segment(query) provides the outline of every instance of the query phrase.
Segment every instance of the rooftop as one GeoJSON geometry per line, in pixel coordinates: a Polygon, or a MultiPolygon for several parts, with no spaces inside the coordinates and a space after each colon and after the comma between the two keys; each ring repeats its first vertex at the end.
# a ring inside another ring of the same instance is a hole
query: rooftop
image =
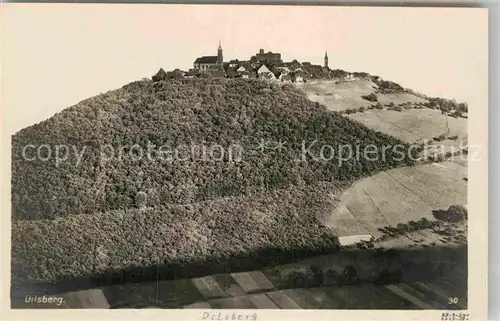
{"type": "Polygon", "coordinates": [[[213,63],[213,64],[217,63],[218,56],[202,56],[197,58],[194,63],[213,63]]]}

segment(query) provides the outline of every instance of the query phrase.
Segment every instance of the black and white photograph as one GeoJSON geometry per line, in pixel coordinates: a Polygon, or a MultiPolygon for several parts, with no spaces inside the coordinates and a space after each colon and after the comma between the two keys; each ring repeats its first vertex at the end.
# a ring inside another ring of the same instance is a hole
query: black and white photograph
{"type": "Polygon", "coordinates": [[[487,162],[488,54],[488,10],[480,8],[437,8],[249,5],[125,4],[4,4],[2,25],[2,132],[9,140],[10,158],[2,157],[10,171],[10,182],[4,177],[9,206],[10,271],[10,308],[14,310],[45,309],[172,309],[196,311],[196,320],[261,320],[260,310],[435,310],[436,321],[479,320],[470,314],[474,286],[483,286],[470,278],[485,276],[483,266],[471,271],[470,261],[486,265],[487,214],[482,204],[487,202],[487,176],[479,174],[487,162]]]}

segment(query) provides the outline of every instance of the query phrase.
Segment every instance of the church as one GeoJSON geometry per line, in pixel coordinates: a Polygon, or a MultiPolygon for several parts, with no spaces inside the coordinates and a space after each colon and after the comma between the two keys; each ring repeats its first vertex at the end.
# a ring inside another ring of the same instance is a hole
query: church
{"type": "Polygon", "coordinates": [[[204,71],[215,68],[220,69],[224,68],[223,67],[223,51],[219,40],[219,46],[217,52],[217,56],[206,56],[198,57],[194,62],[193,66],[195,70],[204,71]]]}

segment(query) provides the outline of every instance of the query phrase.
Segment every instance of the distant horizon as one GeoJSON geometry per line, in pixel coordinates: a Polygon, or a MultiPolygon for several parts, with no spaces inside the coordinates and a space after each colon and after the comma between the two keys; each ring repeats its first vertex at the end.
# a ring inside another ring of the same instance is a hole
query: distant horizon
{"type": "Polygon", "coordinates": [[[150,78],[162,67],[165,71],[177,69],[190,70],[196,57],[216,55],[219,39],[222,45],[225,63],[233,59],[247,60],[260,49],[280,53],[284,62],[294,60],[322,65],[324,53],[328,52],[330,69],[340,69],[350,72],[365,72],[389,80],[426,95],[446,98],[468,103],[471,108],[481,103],[488,86],[488,9],[474,8],[406,8],[282,6],[202,5],[124,5],[89,4],[83,5],[61,4],[6,4],[3,8],[3,91],[4,131],[11,134],[47,119],[57,113],[86,99],[144,78],[150,78]]]}

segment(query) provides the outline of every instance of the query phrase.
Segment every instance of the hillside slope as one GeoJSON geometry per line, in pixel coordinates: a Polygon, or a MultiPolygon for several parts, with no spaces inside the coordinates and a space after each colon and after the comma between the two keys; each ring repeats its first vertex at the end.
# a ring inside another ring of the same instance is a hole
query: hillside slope
{"type": "Polygon", "coordinates": [[[310,100],[314,101],[326,106],[329,110],[338,111],[344,111],[350,109],[357,109],[361,107],[369,108],[374,102],[367,100],[362,97],[371,94],[377,94],[377,101],[384,105],[391,103],[397,105],[405,103],[418,104],[426,102],[427,100],[405,91],[401,91],[389,93],[380,93],[379,85],[369,78],[362,78],[357,80],[341,82],[332,80],[320,80],[304,83],[297,83],[296,86],[305,93],[310,100]]]}
{"type": "Polygon", "coordinates": [[[13,219],[50,219],[71,214],[90,213],[144,206],[155,207],[166,203],[182,204],[241,194],[321,181],[347,183],[376,172],[402,165],[411,165],[413,161],[390,149],[386,150],[385,160],[380,157],[374,161],[353,158],[345,161],[339,166],[337,154],[331,161],[318,161],[309,157],[302,162],[303,143],[307,148],[314,142],[311,154],[319,155],[323,143],[335,148],[341,145],[358,146],[395,146],[403,143],[387,135],[376,132],[310,101],[290,86],[285,87],[255,80],[207,79],[186,79],[166,82],[141,81],[84,101],[39,124],[23,130],[12,137],[12,171],[13,219]],[[287,143],[283,150],[268,148],[262,153],[257,146],[262,140],[272,147],[281,141],[287,143]],[[231,162],[228,150],[237,145],[241,154],[241,162],[231,162]],[[67,160],[57,163],[54,159],[56,150],[63,151],[62,145],[67,147],[67,160]],[[202,147],[215,149],[214,156],[200,160],[202,147]],[[170,159],[160,150],[160,146],[171,152],[178,148],[180,156],[170,159]],[[26,150],[29,160],[23,158],[24,147],[30,144],[34,146],[26,150]],[[41,148],[37,158],[35,150],[42,145],[48,145],[51,149],[41,148]],[[194,145],[194,152],[187,151],[194,145]],[[221,148],[224,155],[219,159],[221,148]]]}
{"type": "Polygon", "coordinates": [[[468,107],[467,103],[436,97],[429,97],[391,82],[381,80],[374,76],[348,81],[319,80],[311,82],[295,84],[310,100],[324,105],[330,110],[339,112],[371,129],[387,134],[408,143],[420,143],[425,142],[430,145],[438,144],[443,154],[449,151],[453,153],[467,146],[467,115],[468,107]]]}

